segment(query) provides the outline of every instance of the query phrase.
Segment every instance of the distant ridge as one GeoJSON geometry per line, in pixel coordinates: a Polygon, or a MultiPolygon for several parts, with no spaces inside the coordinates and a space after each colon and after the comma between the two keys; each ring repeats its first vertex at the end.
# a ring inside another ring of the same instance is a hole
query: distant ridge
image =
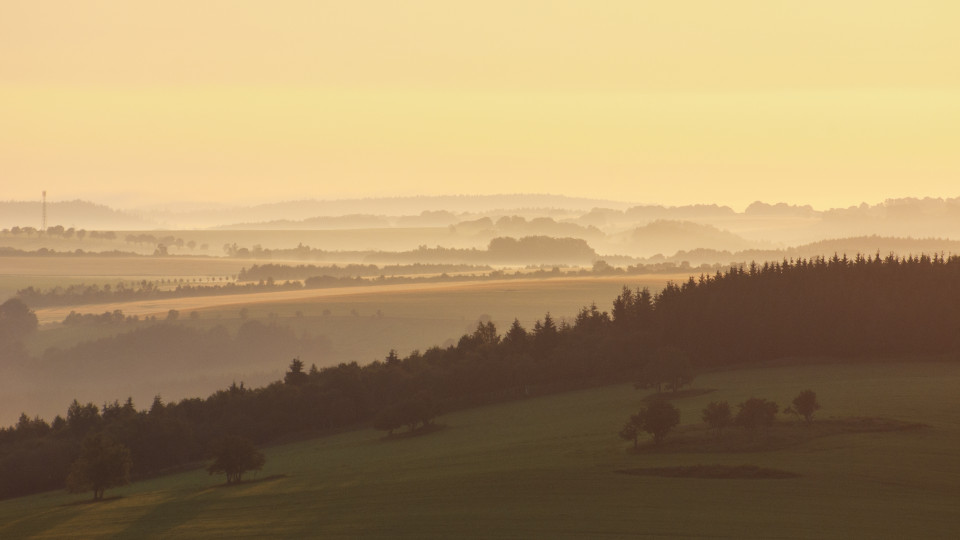
{"type": "MultiPolygon", "coordinates": [[[[728,231],[752,242],[792,245],[827,238],[879,235],[885,236],[940,237],[960,239],[960,198],[911,198],[889,199],[879,203],[818,210],[806,205],[754,202],[740,213],[727,206],[712,204],[669,206],[546,194],[499,194],[495,195],[453,195],[363,198],[332,200],[308,199],[265,203],[251,206],[231,207],[216,203],[186,203],[178,210],[169,208],[118,209],[83,200],[50,202],[48,224],[79,228],[120,230],[221,228],[230,229],[309,229],[375,227],[381,222],[396,227],[442,227],[482,217],[523,216],[527,218],[550,217],[557,221],[597,228],[607,234],[623,233],[659,220],[685,221],[728,231]]],[[[41,219],[40,201],[0,201],[0,227],[24,226],[39,227],[41,219]]]]}
{"type": "Polygon", "coordinates": [[[145,215],[156,221],[177,223],[192,227],[215,227],[238,228],[238,223],[254,227],[259,223],[302,221],[315,218],[357,215],[378,216],[402,216],[419,215],[424,212],[478,213],[495,211],[514,212],[522,211],[545,215],[558,211],[572,211],[585,213],[593,208],[601,207],[625,210],[636,203],[599,199],[569,197],[561,195],[539,194],[453,195],[365,198],[329,200],[308,199],[277,202],[241,207],[177,212],[157,210],[145,211],[145,215]]]}
{"type": "MultiPolygon", "coordinates": [[[[156,228],[159,224],[130,212],[114,209],[104,205],[82,200],[47,202],[48,226],[62,225],[66,228],[73,227],[79,229],[99,230],[114,229],[143,229],[156,228]]],[[[0,228],[10,228],[14,226],[41,228],[41,201],[0,201],[0,228]]]]}

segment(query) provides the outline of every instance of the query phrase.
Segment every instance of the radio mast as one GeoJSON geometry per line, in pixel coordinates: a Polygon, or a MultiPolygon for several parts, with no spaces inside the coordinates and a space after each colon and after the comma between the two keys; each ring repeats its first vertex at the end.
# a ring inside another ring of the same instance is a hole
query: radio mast
{"type": "Polygon", "coordinates": [[[46,190],[42,190],[42,215],[41,232],[45,232],[47,228],[47,211],[46,194],[46,190]]]}

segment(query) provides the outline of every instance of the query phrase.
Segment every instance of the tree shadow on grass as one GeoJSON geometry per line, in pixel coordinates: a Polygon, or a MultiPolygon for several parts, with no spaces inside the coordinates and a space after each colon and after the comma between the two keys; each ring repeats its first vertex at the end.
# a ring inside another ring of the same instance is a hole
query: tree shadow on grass
{"type": "Polygon", "coordinates": [[[0,538],[25,538],[38,536],[72,519],[81,511],[77,506],[81,504],[88,504],[93,502],[92,500],[58,506],[47,511],[32,515],[0,525],[0,538]]]}
{"type": "Polygon", "coordinates": [[[89,505],[103,503],[118,500],[124,497],[120,495],[115,495],[117,496],[105,497],[101,499],[85,499],[64,504],[59,506],[65,507],[89,505]]]}
{"type": "Polygon", "coordinates": [[[201,492],[191,496],[175,496],[158,505],[154,509],[130,524],[115,537],[120,538],[144,538],[173,537],[171,533],[175,528],[185,524],[201,516],[210,504],[211,499],[198,496],[210,489],[219,489],[253,485],[285,478],[287,474],[277,474],[230,484],[225,483],[203,488],[201,492]]]}
{"type": "Polygon", "coordinates": [[[389,441],[399,440],[423,436],[431,434],[440,431],[446,430],[449,427],[445,424],[432,423],[428,425],[420,427],[412,431],[405,431],[393,434],[386,435],[380,438],[380,440],[389,441]]]}
{"type": "Polygon", "coordinates": [[[618,470],[615,472],[623,474],[642,476],[652,476],[678,478],[716,479],[783,479],[800,477],[801,475],[780,469],[764,468],[752,465],[727,466],[723,465],[695,465],[695,466],[661,467],[642,468],[618,470]]]}
{"type": "Polygon", "coordinates": [[[226,483],[226,482],[212,486],[213,489],[230,488],[251,485],[289,477],[285,474],[276,474],[260,478],[250,479],[232,483],[226,483]]]}
{"type": "Polygon", "coordinates": [[[162,503],[157,505],[150,511],[131,523],[115,536],[119,538],[148,538],[171,537],[168,533],[177,527],[193,520],[201,515],[209,504],[209,501],[193,497],[178,497],[174,496],[162,503]]]}

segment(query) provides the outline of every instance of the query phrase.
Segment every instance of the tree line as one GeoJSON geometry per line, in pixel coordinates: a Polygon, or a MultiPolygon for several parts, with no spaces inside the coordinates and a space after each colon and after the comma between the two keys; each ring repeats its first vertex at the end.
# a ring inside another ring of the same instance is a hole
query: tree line
{"type": "Polygon", "coordinates": [[[43,232],[33,227],[29,226],[22,227],[18,226],[14,226],[8,229],[3,229],[0,233],[4,234],[8,234],[16,236],[22,234],[28,236],[43,234],[43,235],[60,237],[65,239],[76,238],[81,241],[87,236],[93,239],[113,240],[117,237],[116,233],[112,231],[88,231],[84,229],[76,229],[73,227],[66,228],[62,225],[48,226],[43,232]]]}
{"type": "Polygon", "coordinates": [[[45,257],[63,257],[67,258],[76,257],[145,257],[145,255],[132,252],[116,250],[102,251],[86,251],[82,249],[78,249],[71,251],[58,251],[53,249],[41,247],[35,250],[24,250],[5,246],[0,248],[0,257],[32,257],[36,256],[45,257]]]}
{"type": "MultiPolygon", "coordinates": [[[[640,265],[618,268],[599,260],[590,268],[563,271],[559,266],[510,272],[502,270],[492,270],[485,273],[452,275],[445,273],[461,267],[484,271],[491,267],[471,265],[436,265],[424,264],[375,266],[371,265],[324,266],[302,265],[298,266],[274,265],[253,266],[250,270],[242,269],[235,282],[201,284],[179,283],[173,288],[164,288],[158,282],[145,280],[128,284],[121,282],[115,285],[81,284],[58,286],[43,290],[31,286],[17,291],[16,296],[33,308],[169,298],[228,295],[307,289],[366,286],[510,279],[539,279],[576,276],[604,276],[675,272],[681,268],[689,270],[689,266],[679,268],[674,264],[640,265]],[[388,271],[406,271],[427,273],[434,269],[446,269],[439,275],[416,276],[386,275],[388,271]],[[310,272],[325,272],[321,275],[313,274],[301,280],[289,276],[304,275],[310,272]],[[260,281],[248,281],[257,276],[260,281]]],[[[720,269],[719,265],[705,265],[703,269],[720,269]]]]}
{"type": "Polygon", "coordinates": [[[272,279],[277,280],[301,280],[315,276],[346,277],[365,277],[392,276],[414,274],[437,274],[453,272],[485,272],[493,270],[489,265],[455,264],[434,264],[415,263],[398,265],[348,264],[341,266],[335,264],[326,266],[310,265],[254,264],[248,269],[243,267],[236,278],[240,282],[272,279]]]}
{"type": "Polygon", "coordinates": [[[188,283],[178,284],[173,288],[162,288],[157,282],[144,280],[128,284],[122,281],[115,285],[75,284],[64,287],[58,286],[44,290],[32,286],[17,290],[16,296],[30,306],[36,308],[53,306],[119,302],[168,298],[229,295],[304,289],[304,285],[298,281],[278,282],[271,280],[244,283],[228,282],[217,284],[200,284],[192,285],[188,283]]]}
{"type": "MultiPolygon", "coordinates": [[[[17,425],[0,431],[0,477],[7,478],[2,497],[59,487],[82,439],[90,432],[108,432],[132,451],[135,474],[150,474],[203,458],[213,439],[233,434],[261,444],[295,432],[322,433],[372,423],[385,409],[408,410],[406,403],[429,403],[434,412],[605,383],[640,380],[646,385],[682,386],[690,373],[672,364],[687,362],[698,369],[791,356],[822,356],[939,354],[960,351],[960,257],[877,257],[813,259],[735,268],[668,286],[657,294],[624,288],[607,313],[594,305],[580,309],[573,323],[558,323],[548,314],[527,329],[516,319],[503,333],[491,322],[482,323],[452,346],[415,351],[403,358],[392,352],[383,359],[363,366],[352,363],[318,369],[291,366],[286,378],[256,390],[235,384],[208,397],[164,403],[159,398],[145,411],[131,403],[74,404],[52,423],[22,415],[17,425]]],[[[122,350],[139,354],[131,341],[122,350]]],[[[260,349],[257,354],[270,355],[276,351],[260,349]]]]}
{"type": "MultiPolygon", "coordinates": [[[[754,434],[762,428],[770,428],[775,422],[779,407],[776,403],[764,398],[752,397],[738,404],[738,412],[734,416],[728,401],[717,401],[709,403],[701,412],[701,418],[707,426],[715,431],[717,438],[721,437],[724,429],[732,425],[740,427],[750,434],[754,434]]],[[[680,423],[680,410],[668,402],[667,398],[659,394],[651,402],[629,418],[619,433],[620,438],[633,442],[633,449],[637,451],[639,435],[644,432],[652,436],[654,445],[659,445],[671,430],[680,423]]],[[[808,426],[812,421],[815,412],[821,408],[814,391],[808,389],[800,392],[783,412],[803,419],[808,426]]]]}
{"type": "Polygon", "coordinates": [[[544,262],[574,264],[590,264],[598,258],[597,253],[583,239],[567,237],[557,238],[546,236],[526,236],[518,239],[510,237],[498,237],[491,240],[486,249],[431,247],[423,245],[414,250],[399,252],[369,251],[357,252],[330,252],[301,244],[294,248],[269,249],[255,244],[251,249],[234,244],[224,244],[223,249],[228,257],[249,258],[306,259],[321,260],[336,255],[341,258],[346,254],[356,258],[375,263],[381,262],[442,264],[524,264],[544,262]]]}

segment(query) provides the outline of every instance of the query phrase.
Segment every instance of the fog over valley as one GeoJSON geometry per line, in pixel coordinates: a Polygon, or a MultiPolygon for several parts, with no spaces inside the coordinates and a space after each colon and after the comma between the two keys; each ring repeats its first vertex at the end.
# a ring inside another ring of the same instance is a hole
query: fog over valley
{"type": "Polygon", "coordinates": [[[606,539],[621,538],[851,539],[954,538],[960,528],[960,106],[960,3],[946,0],[664,2],[649,0],[318,2],[313,0],[192,2],[2,0],[0,25],[0,539],[92,538],[606,539]]]}

